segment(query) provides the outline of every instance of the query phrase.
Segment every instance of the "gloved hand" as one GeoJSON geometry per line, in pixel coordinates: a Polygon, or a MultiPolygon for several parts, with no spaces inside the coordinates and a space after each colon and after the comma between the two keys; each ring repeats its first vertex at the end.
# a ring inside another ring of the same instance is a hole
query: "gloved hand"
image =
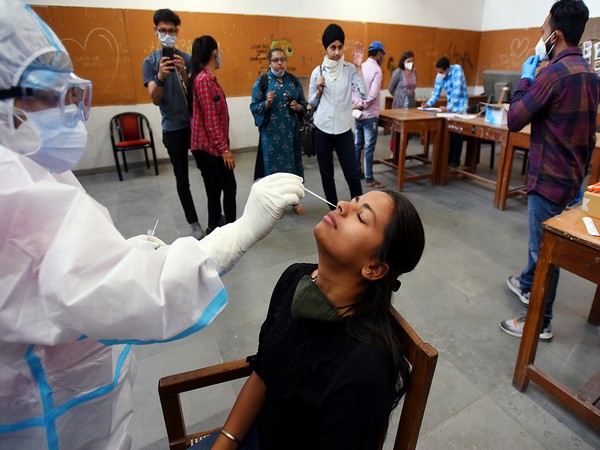
{"type": "Polygon", "coordinates": [[[219,274],[229,270],[250,247],[269,233],[281,217],[285,208],[299,203],[300,199],[304,197],[304,190],[301,178],[295,175],[286,173],[277,173],[265,177],[253,184],[242,216],[233,223],[217,228],[210,234],[201,240],[198,244],[207,246],[213,260],[217,262],[219,274]]]}
{"type": "Polygon", "coordinates": [[[163,241],[158,238],[154,236],[149,236],[146,234],[142,234],[126,239],[131,242],[137,245],[148,245],[152,246],[155,250],[161,247],[167,245],[163,241]]]}
{"type": "Polygon", "coordinates": [[[535,72],[540,63],[539,56],[537,55],[533,55],[528,58],[523,64],[522,69],[522,74],[521,78],[528,78],[532,83],[534,78],[535,72]]]}

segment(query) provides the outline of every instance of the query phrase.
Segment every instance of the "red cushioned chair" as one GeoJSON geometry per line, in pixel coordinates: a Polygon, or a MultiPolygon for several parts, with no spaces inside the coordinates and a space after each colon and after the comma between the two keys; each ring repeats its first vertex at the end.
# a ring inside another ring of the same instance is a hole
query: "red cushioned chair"
{"type": "Polygon", "coordinates": [[[155,172],[155,176],[159,174],[154,143],[152,130],[150,127],[148,119],[142,114],[135,112],[127,112],[116,115],[112,118],[110,124],[110,130],[113,152],[119,180],[123,180],[122,174],[118,158],[118,153],[122,152],[124,170],[128,173],[128,168],[126,158],[126,152],[132,150],[143,150],[146,162],[146,168],[150,168],[147,149],[151,148],[155,172]]]}

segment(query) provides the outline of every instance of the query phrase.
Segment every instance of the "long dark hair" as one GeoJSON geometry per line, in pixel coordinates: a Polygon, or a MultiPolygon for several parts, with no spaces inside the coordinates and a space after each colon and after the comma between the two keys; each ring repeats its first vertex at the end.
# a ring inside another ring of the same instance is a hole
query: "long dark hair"
{"type": "Polygon", "coordinates": [[[210,60],[212,56],[213,51],[218,49],[218,43],[211,35],[204,35],[195,39],[192,46],[191,63],[191,75],[189,79],[188,87],[187,91],[188,95],[188,107],[191,116],[193,109],[193,101],[194,79],[205,67],[210,60]]]}
{"type": "Polygon", "coordinates": [[[353,314],[347,318],[348,333],[360,341],[373,345],[378,348],[383,348],[389,360],[391,370],[396,383],[395,387],[396,397],[393,405],[394,409],[405,392],[411,370],[397,336],[397,323],[390,312],[392,293],[400,287],[398,276],[413,270],[419,261],[423,252],[425,243],[424,229],[420,218],[412,203],[401,194],[396,192],[385,190],[394,202],[394,213],[384,232],[384,240],[373,256],[380,262],[388,264],[389,269],[386,275],[381,279],[371,282],[366,292],[359,297],[353,308],[353,314]]]}

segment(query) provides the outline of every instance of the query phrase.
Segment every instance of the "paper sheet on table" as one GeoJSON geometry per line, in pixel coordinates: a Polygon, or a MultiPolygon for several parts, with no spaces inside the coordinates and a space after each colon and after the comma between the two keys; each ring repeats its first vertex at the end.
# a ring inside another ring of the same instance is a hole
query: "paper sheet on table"
{"type": "Polygon", "coordinates": [[[600,234],[596,228],[594,223],[591,217],[585,217],[584,216],[583,221],[586,227],[588,233],[592,236],[600,236],[600,234]]]}
{"type": "Polygon", "coordinates": [[[450,113],[446,112],[448,113],[439,113],[438,112],[437,117],[448,118],[457,118],[469,120],[473,119],[479,116],[479,114],[466,114],[454,113],[450,113]]]}
{"type": "Polygon", "coordinates": [[[419,107],[416,109],[423,111],[441,112],[442,110],[441,108],[433,107],[419,107]]]}

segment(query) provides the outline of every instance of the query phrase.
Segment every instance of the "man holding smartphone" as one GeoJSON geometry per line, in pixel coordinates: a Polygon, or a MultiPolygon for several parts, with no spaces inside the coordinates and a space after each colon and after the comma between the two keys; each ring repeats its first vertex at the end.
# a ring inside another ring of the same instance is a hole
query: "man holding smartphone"
{"type": "Polygon", "coordinates": [[[158,9],[154,15],[154,31],[157,35],[160,42],[160,48],[148,56],[143,63],[143,72],[144,84],[148,89],[152,103],[160,108],[162,119],[163,143],[167,149],[176,179],[177,192],[185,214],[186,219],[190,226],[191,235],[200,240],[205,235],[199,223],[190,189],[188,174],[188,154],[191,136],[189,112],[187,105],[187,94],[186,89],[189,79],[188,71],[191,66],[191,56],[175,48],[176,41],[181,21],[177,14],[169,9],[158,9]]]}

